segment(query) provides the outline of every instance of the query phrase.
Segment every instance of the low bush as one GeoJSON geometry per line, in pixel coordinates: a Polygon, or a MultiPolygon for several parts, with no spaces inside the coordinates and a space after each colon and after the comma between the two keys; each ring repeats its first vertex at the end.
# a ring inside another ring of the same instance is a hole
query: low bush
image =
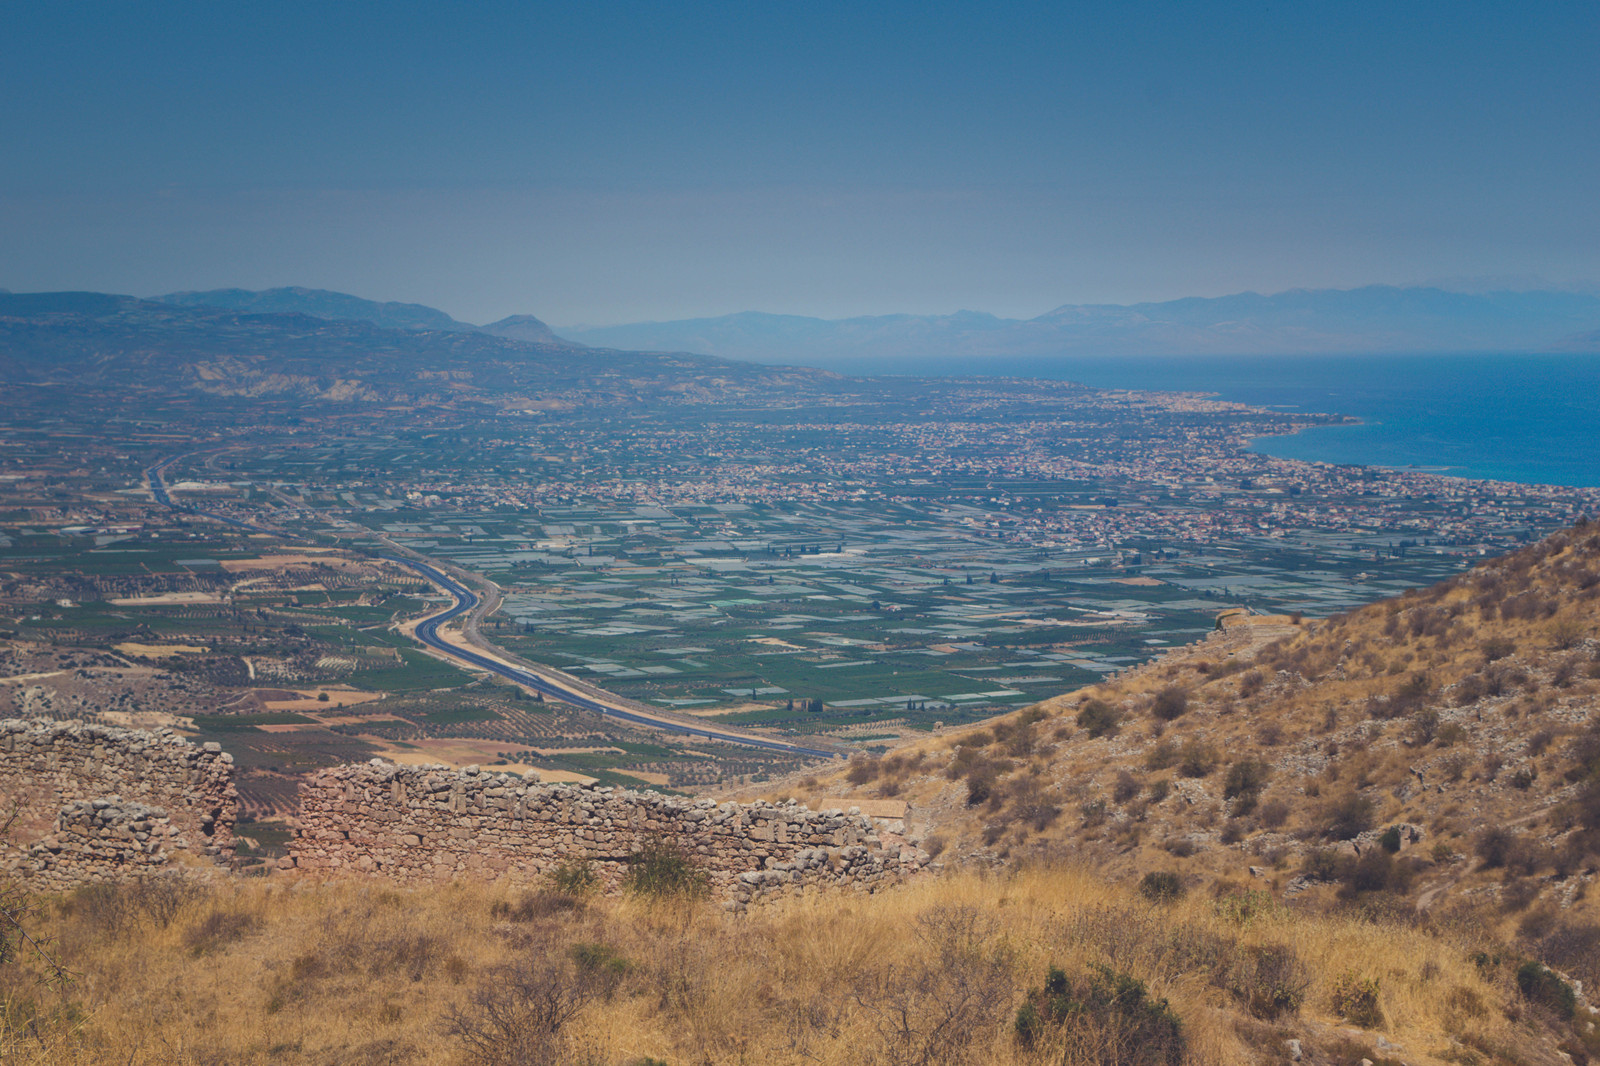
{"type": "Polygon", "coordinates": [[[1287,803],[1281,800],[1273,799],[1260,804],[1255,813],[1256,822],[1263,828],[1270,830],[1282,827],[1287,821],[1290,813],[1290,809],[1287,803]]]}
{"type": "Polygon", "coordinates": [[[580,895],[555,888],[549,888],[526,894],[516,901],[500,900],[491,905],[490,912],[492,917],[506,921],[524,923],[582,911],[586,905],[580,895]]]}
{"type": "Polygon", "coordinates": [[[552,885],[559,891],[572,895],[578,895],[593,890],[598,884],[598,877],[589,863],[580,861],[564,862],[556,867],[551,876],[552,885]]]}
{"type": "Polygon", "coordinates": [[[1169,903],[1180,899],[1186,892],[1179,874],[1169,871],[1152,871],[1145,874],[1139,882],[1139,892],[1147,900],[1158,903],[1169,903]]]}
{"type": "Polygon", "coordinates": [[[1331,839],[1340,840],[1353,839],[1373,827],[1375,807],[1372,799],[1352,790],[1332,800],[1323,808],[1322,819],[1325,827],[1324,834],[1331,839]]]}
{"type": "Polygon", "coordinates": [[[1504,867],[1512,852],[1515,842],[1515,836],[1510,830],[1497,826],[1491,826],[1479,833],[1474,843],[1475,851],[1485,869],[1495,869],[1504,867]]]}
{"type": "Polygon", "coordinates": [[[1542,961],[1559,967],[1583,983],[1585,988],[1600,987],[1600,925],[1593,923],[1560,921],[1548,930],[1539,942],[1538,953],[1542,961]]]}
{"type": "Polygon", "coordinates": [[[1347,1021],[1365,1029],[1378,1029],[1384,1025],[1384,1017],[1380,1002],[1380,984],[1376,977],[1363,977],[1353,971],[1347,971],[1335,979],[1330,997],[1330,1004],[1334,1012],[1347,1021]]]}
{"type": "Polygon", "coordinates": [[[184,941],[192,954],[199,956],[217,952],[254,931],[258,925],[257,917],[252,911],[227,908],[218,908],[211,911],[185,934],[184,941]]]}
{"type": "Polygon", "coordinates": [[[872,757],[858,754],[852,758],[846,772],[846,779],[851,785],[858,786],[866,785],[876,779],[880,770],[880,760],[872,757]]]}
{"type": "Polygon", "coordinates": [[[1522,964],[1516,972],[1516,983],[1522,995],[1530,1001],[1549,1009],[1565,1020],[1572,1020],[1576,1010],[1576,994],[1572,986],[1553,971],[1539,962],[1531,960],[1522,964]]]}
{"type": "Polygon", "coordinates": [[[1216,747],[1195,737],[1185,742],[1179,752],[1177,766],[1179,774],[1188,778],[1202,778],[1210,775],[1216,768],[1220,760],[1220,755],[1216,747]]]}
{"type": "Polygon", "coordinates": [[[630,857],[629,868],[623,878],[623,888],[639,895],[661,898],[675,896],[702,896],[709,888],[709,878],[705,871],[696,866],[683,852],[669,845],[658,844],[630,857]]]}
{"type": "Polygon", "coordinates": [[[1411,880],[1411,868],[1409,864],[1396,860],[1393,854],[1380,848],[1369,850],[1358,858],[1346,873],[1344,894],[1348,897],[1365,893],[1388,892],[1403,893],[1409,888],[1411,880]]]}
{"type": "Polygon", "coordinates": [[[1090,699],[1082,706],[1076,717],[1076,724],[1087,731],[1091,739],[1116,733],[1120,722],[1120,712],[1105,701],[1097,699],[1090,699]]]}
{"type": "Polygon", "coordinates": [[[1155,743],[1146,754],[1145,761],[1146,767],[1151,770],[1160,770],[1170,768],[1178,759],[1178,747],[1169,739],[1163,739],[1155,743]]]}
{"type": "Polygon", "coordinates": [[[1326,882],[1337,882],[1345,880],[1353,866],[1353,860],[1330,848],[1315,848],[1307,851],[1302,861],[1301,872],[1308,880],[1326,882]]]}
{"type": "Polygon", "coordinates": [[[1311,984],[1310,973],[1291,946],[1269,944],[1246,948],[1236,956],[1227,976],[1228,991],[1255,1017],[1269,1021],[1297,1013],[1311,984]]]}
{"type": "Polygon", "coordinates": [[[1157,693],[1151,709],[1154,716],[1163,721],[1173,721],[1187,712],[1189,705],[1189,695],[1184,689],[1171,685],[1157,693]]]}
{"type": "Polygon", "coordinates": [[[1075,981],[1059,968],[1049,969],[1042,989],[1035,990],[1016,1014],[1012,1030],[1018,1043],[1029,1049],[1041,1044],[1066,1044],[1068,1061],[1116,1063],[1120,1066],[1179,1066],[1187,1060],[1187,1047],[1180,1019],[1165,1000],[1152,997],[1144,983],[1130,975],[1100,964],[1075,981]]]}
{"type": "Polygon", "coordinates": [[[1253,757],[1248,757],[1232,763],[1224,777],[1223,790],[1224,799],[1233,799],[1244,796],[1256,796],[1264,787],[1270,775],[1271,769],[1270,765],[1264,761],[1253,757]]]}
{"type": "Polygon", "coordinates": [[[611,996],[627,967],[604,949],[588,944],[567,953],[554,950],[534,952],[513,965],[496,969],[474,990],[465,1006],[451,1008],[446,1028],[459,1042],[466,1061],[473,1066],[521,1066],[525,1063],[572,1061],[564,1055],[563,1030],[590,1003],[611,996]]]}

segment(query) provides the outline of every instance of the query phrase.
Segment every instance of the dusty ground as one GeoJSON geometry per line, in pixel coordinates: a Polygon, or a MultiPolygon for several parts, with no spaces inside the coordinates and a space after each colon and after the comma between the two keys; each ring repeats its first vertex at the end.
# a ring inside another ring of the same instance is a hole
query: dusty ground
{"type": "Polygon", "coordinates": [[[178,644],[164,645],[124,642],[113,646],[115,650],[124,654],[155,658],[183,654],[204,654],[209,652],[209,647],[178,644]]]}
{"type": "Polygon", "coordinates": [[[362,691],[341,687],[330,686],[323,688],[289,690],[298,693],[299,698],[264,700],[263,705],[268,711],[316,711],[363,704],[384,698],[388,694],[381,692],[362,691]],[[324,701],[317,698],[322,693],[326,693],[328,699],[324,701]]]}

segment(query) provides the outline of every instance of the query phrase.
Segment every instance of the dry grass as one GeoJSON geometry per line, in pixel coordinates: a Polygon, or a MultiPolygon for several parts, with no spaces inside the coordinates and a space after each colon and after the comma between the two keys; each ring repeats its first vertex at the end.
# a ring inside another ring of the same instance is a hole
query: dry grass
{"type": "MultiPolygon", "coordinates": [[[[30,982],[24,961],[4,967],[5,1023],[0,1052],[9,1062],[54,1064],[451,1063],[736,1064],[1069,1063],[1106,1061],[1104,1041],[1121,1016],[1088,1011],[1047,1029],[1029,1050],[1013,1036],[1017,1010],[1041,989],[1052,965],[1077,980],[1101,967],[1143,981],[1152,1000],[1167,999],[1180,1022],[1188,1063],[1278,1062],[1289,1035],[1315,1050],[1348,1038],[1332,1007],[1334,983],[1346,974],[1376,980],[1386,1039],[1405,1045],[1409,1064],[1435,1063],[1457,1038],[1487,1061],[1553,1062],[1545,1020],[1519,1003],[1505,964],[1483,970],[1468,957],[1484,943],[1479,933],[1287,911],[1261,896],[1230,897],[1222,906],[1198,893],[1160,905],[1076,869],[1034,867],[995,875],[956,873],[867,898],[840,894],[796,898],[738,917],[708,902],[643,900],[460,886],[415,891],[271,881],[238,881],[174,898],[146,899],[130,889],[92,891],[47,905],[41,927],[78,978],[63,1000],[30,982]],[[1263,957],[1290,974],[1274,1009],[1265,1009],[1263,957]],[[547,1033],[546,1016],[566,1019],[547,1033]]],[[[1356,1041],[1376,1061],[1371,1034],[1356,1041]]]]}

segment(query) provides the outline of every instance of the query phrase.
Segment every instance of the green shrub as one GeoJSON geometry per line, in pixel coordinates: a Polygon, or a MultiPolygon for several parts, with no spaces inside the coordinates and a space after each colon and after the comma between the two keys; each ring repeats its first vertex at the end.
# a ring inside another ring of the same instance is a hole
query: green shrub
{"type": "Polygon", "coordinates": [[[551,879],[553,885],[557,890],[573,895],[580,895],[592,890],[598,883],[598,876],[587,862],[580,861],[564,862],[552,872],[551,879]]]}
{"type": "Polygon", "coordinates": [[[1291,947],[1284,945],[1263,945],[1247,948],[1237,956],[1229,972],[1228,990],[1255,1017],[1269,1021],[1298,1012],[1311,982],[1308,970],[1291,947]]]}
{"type": "Polygon", "coordinates": [[[703,895],[708,889],[708,874],[693,864],[685,854],[670,846],[657,844],[630,857],[628,870],[623,879],[623,887],[630,892],[652,897],[693,896],[703,895]]]}
{"type": "Polygon", "coordinates": [[[1352,791],[1341,796],[1329,803],[1324,810],[1325,834],[1333,839],[1340,840],[1353,839],[1372,827],[1374,812],[1374,803],[1372,799],[1352,791]]]}
{"type": "Polygon", "coordinates": [[[1525,998],[1550,1009],[1565,1020],[1572,1020],[1576,1010],[1576,996],[1573,987],[1553,971],[1539,962],[1530,960],[1519,967],[1516,973],[1517,986],[1525,998]]]}
{"type": "Polygon", "coordinates": [[[1335,980],[1331,996],[1332,1010],[1346,1020],[1365,1029],[1378,1029],[1385,1023],[1380,1004],[1380,987],[1377,978],[1359,976],[1353,971],[1346,971],[1335,980]]]}
{"type": "Polygon", "coordinates": [[[1151,902],[1164,903],[1176,901],[1184,895],[1185,889],[1178,874],[1170,871],[1153,871],[1144,875],[1139,884],[1139,890],[1142,896],[1151,902]]]}
{"type": "Polygon", "coordinates": [[[1025,1047],[1033,1047],[1052,1028],[1071,1032],[1085,1060],[1131,1066],[1180,1066],[1188,1057],[1181,1021],[1165,999],[1151,998],[1145,985],[1134,977],[1099,964],[1075,981],[1057,967],[1048,971],[1043,988],[1034,991],[1018,1011],[1013,1024],[1014,1037],[1025,1047]]]}
{"type": "Polygon", "coordinates": [[[1331,848],[1315,848],[1307,851],[1302,862],[1301,871],[1308,880],[1325,882],[1344,881],[1354,864],[1348,857],[1331,848]]]}
{"type": "Polygon", "coordinates": [[[1230,766],[1224,779],[1223,795],[1225,799],[1233,799],[1241,796],[1258,794],[1265,785],[1270,775],[1271,768],[1269,764],[1262,760],[1254,758],[1246,758],[1235,762],[1230,766]]]}
{"type": "Polygon", "coordinates": [[[571,948],[571,957],[581,971],[588,973],[597,973],[619,978],[627,973],[631,968],[631,964],[624,958],[607,945],[596,943],[581,943],[571,948]]]}
{"type": "Polygon", "coordinates": [[[1219,753],[1213,745],[1192,737],[1183,746],[1179,754],[1178,771],[1182,776],[1192,778],[1204,778],[1214,771],[1220,759],[1219,753]]]}
{"type": "Polygon", "coordinates": [[[1369,850],[1358,858],[1347,874],[1347,890],[1352,893],[1377,892],[1388,890],[1403,891],[1408,883],[1406,868],[1397,862],[1391,853],[1380,848],[1369,850]]]}
{"type": "Polygon", "coordinates": [[[1045,1028],[1045,1022],[1037,1007],[1031,1002],[1025,1002],[1018,1010],[1013,1023],[1013,1034],[1016,1040],[1025,1047],[1033,1047],[1045,1028]]]}
{"type": "Polygon", "coordinates": [[[1482,831],[1475,840],[1475,850],[1485,869],[1497,869],[1505,866],[1514,848],[1516,841],[1513,832],[1499,826],[1491,826],[1482,831]]]}
{"type": "Polygon", "coordinates": [[[1188,709],[1188,693],[1183,689],[1173,685],[1164,689],[1156,695],[1152,708],[1154,716],[1163,721],[1172,721],[1182,716],[1188,709]]]}
{"type": "Polygon", "coordinates": [[[1076,716],[1076,724],[1087,731],[1091,739],[1113,734],[1117,731],[1121,717],[1119,711],[1104,701],[1097,699],[1091,699],[1085,703],[1076,716]]]}

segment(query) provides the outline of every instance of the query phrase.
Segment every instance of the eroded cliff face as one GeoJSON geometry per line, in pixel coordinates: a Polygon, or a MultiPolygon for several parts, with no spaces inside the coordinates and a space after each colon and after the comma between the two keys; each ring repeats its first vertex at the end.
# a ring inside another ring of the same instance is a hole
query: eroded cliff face
{"type": "Polygon", "coordinates": [[[180,866],[224,862],[232,857],[238,805],[231,757],[214,744],[197,746],[169,730],[137,731],[77,722],[9,719],[0,722],[0,802],[16,814],[0,847],[0,863],[30,887],[60,889],[87,882],[147,874],[180,866]]]}
{"type": "Polygon", "coordinates": [[[301,786],[300,827],[284,865],[315,874],[376,876],[402,882],[423,883],[456,879],[535,881],[563,864],[588,863],[609,889],[619,886],[630,863],[654,848],[671,847],[707,874],[714,892],[735,907],[764,895],[821,885],[870,892],[911,877],[926,865],[929,857],[858,813],[836,810],[814,811],[797,804],[744,804],[686,800],[651,792],[565,784],[546,784],[475,770],[399,766],[375,760],[368,764],[332,768],[313,775],[301,786]]]}

